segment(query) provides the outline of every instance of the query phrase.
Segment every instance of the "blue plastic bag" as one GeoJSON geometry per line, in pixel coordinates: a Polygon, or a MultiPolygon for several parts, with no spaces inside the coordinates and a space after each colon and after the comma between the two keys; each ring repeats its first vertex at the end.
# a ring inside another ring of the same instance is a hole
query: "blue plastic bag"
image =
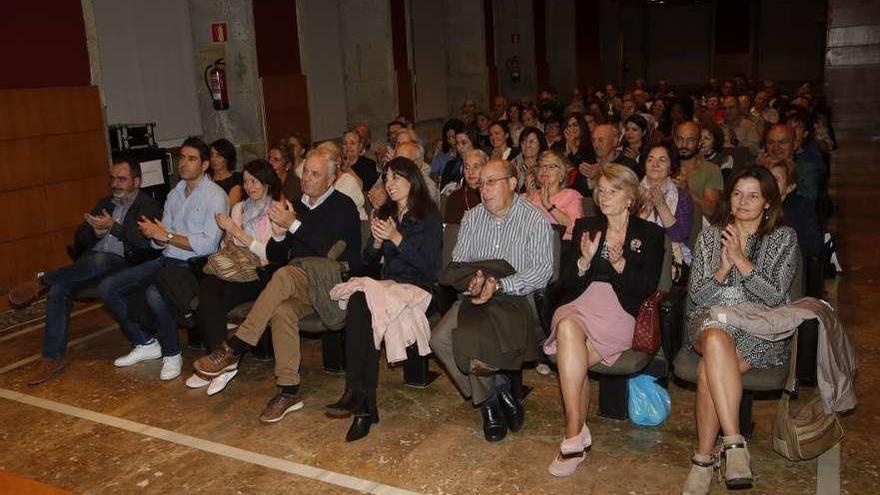
{"type": "Polygon", "coordinates": [[[628,413],[631,421],[636,424],[647,426],[656,426],[663,422],[669,415],[671,410],[671,401],[668,391],[656,383],[656,378],[649,375],[641,374],[628,379],[628,413]]]}

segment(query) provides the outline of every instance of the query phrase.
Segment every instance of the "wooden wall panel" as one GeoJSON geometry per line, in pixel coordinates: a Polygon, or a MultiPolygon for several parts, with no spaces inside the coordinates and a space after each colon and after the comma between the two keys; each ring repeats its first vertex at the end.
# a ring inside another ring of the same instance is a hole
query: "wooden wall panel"
{"type": "Polygon", "coordinates": [[[5,140],[0,140],[0,191],[5,191],[36,186],[40,184],[60,182],[107,174],[107,153],[105,149],[105,136],[102,130],[5,140]]]}
{"type": "Polygon", "coordinates": [[[41,270],[50,270],[69,263],[65,247],[72,242],[72,232],[82,221],[82,215],[90,209],[99,198],[109,193],[107,178],[109,161],[105,130],[97,87],[70,87],[69,88],[9,89],[0,90],[0,205],[8,214],[0,226],[0,279],[5,286],[13,286],[41,270]]]}
{"type": "Polygon", "coordinates": [[[265,116],[267,128],[267,142],[273,142],[281,138],[291,131],[296,131],[310,136],[310,127],[306,79],[305,75],[290,75],[288,76],[263,76],[263,85],[265,116]]]}
{"type": "Polygon", "coordinates": [[[0,90],[0,140],[71,133],[103,129],[103,120],[98,89],[94,86],[79,88],[54,88],[11,90],[0,90]]]}

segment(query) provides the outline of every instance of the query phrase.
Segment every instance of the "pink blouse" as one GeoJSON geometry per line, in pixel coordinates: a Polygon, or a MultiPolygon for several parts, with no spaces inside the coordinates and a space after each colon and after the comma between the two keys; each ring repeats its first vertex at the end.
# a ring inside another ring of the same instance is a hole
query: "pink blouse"
{"type": "MultiPolygon", "coordinates": [[[[571,240],[574,223],[576,220],[584,216],[582,200],[582,195],[574,189],[563,188],[554,195],[550,197],[550,203],[554,205],[571,219],[571,225],[567,227],[562,238],[564,240],[571,240]]],[[[540,192],[536,191],[529,196],[530,201],[542,211],[552,224],[559,224],[550,212],[542,204],[540,192]]]]}

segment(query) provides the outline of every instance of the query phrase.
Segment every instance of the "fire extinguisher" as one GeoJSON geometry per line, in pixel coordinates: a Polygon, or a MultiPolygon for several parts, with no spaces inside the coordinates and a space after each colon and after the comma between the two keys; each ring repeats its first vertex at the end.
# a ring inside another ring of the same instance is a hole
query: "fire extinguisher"
{"type": "Polygon", "coordinates": [[[205,82],[212,100],[214,110],[224,110],[229,108],[229,101],[227,89],[227,83],[224,58],[220,58],[206,68],[204,75],[205,82]]]}

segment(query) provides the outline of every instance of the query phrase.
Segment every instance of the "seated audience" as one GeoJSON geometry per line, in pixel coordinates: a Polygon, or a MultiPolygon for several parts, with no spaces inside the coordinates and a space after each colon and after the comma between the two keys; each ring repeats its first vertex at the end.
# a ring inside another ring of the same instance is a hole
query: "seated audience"
{"type": "Polygon", "coordinates": [[[562,122],[560,118],[555,115],[550,115],[544,122],[543,130],[548,150],[562,142],[563,138],[562,133],[562,122]]]}
{"type": "Polygon", "coordinates": [[[362,183],[362,191],[365,193],[370,190],[378,178],[378,171],[376,162],[363,155],[364,150],[362,141],[359,134],[352,130],[343,134],[342,145],[342,169],[353,171],[362,183]]]}
{"type": "Polygon", "coordinates": [[[698,151],[700,146],[701,134],[701,126],[693,121],[685,121],[676,128],[674,136],[674,142],[678,149],[681,160],[681,168],[678,175],[672,178],[675,183],[690,194],[695,203],[700,209],[706,219],[711,219],[714,213],[724,187],[721,171],[716,165],[703,159],[698,151]]]}
{"type": "Polygon", "coordinates": [[[488,162],[488,156],[481,150],[471,150],[464,155],[464,187],[459,188],[450,195],[446,201],[444,216],[444,223],[460,224],[464,215],[473,208],[480,204],[481,200],[479,188],[479,180],[481,168],[488,162]]]}
{"type": "Polygon", "coordinates": [[[227,193],[229,200],[229,204],[233,205],[242,200],[242,174],[235,171],[236,163],[236,151],[234,146],[228,139],[219,139],[210,144],[210,167],[207,173],[210,178],[227,193]]]}
{"type": "Polygon", "coordinates": [[[356,207],[361,220],[367,220],[368,216],[365,209],[365,198],[362,189],[362,181],[350,167],[346,167],[342,159],[341,150],[338,145],[331,141],[326,141],[318,145],[316,149],[321,149],[326,151],[332,155],[335,162],[339,164],[336,168],[336,176],[333,183],[334,189],[342,193],[351,198],[356,207]]]}
{"type": "Polygon", "coordinates": [[[577,220],[584,216],[581,194],[576,190],[565,187],[569,171],[573,169],[571,162],[559,151],[549,150],[541,153],[538,160],[538,178],[539,190],[528,193],[528,199],[543,212],[551,224],[564,227],[562,241],[572,241],[572,230],[577,220]]]}
{"type": "Polygon", "coordinates": [[[534,127],[526,127],[521,131],[519,144],[520,152],[512,161],[515,167],[518,186],[516,191],[525,192],[532,192],[538,190],[537,174],[537,160],[540,153],[547,150],[546,143],[542,131],[534,127]]]}
{"type": "Polygon", "coordinates": [[[795,156],[795,152],[798,148],[798,142],[794,128],[787,124],[774,124],[769,130],[766,136],[765,150],[756,158],[756,164],[767,167],[779,162],[794,161],[798,179],[796,190],[796,194],[803,196],[815,202],[818,198],[821,187],[823,172],[819,163],[802,156],[800,160],[795,156]]]}
{"type": "MultiPolygon", "coordinates": [[[[386,354],[390,363],[395,354],[390,338],[398,342],[406,337],[400,330],[418,332],[418,328],[377,328],[373,326],[372,311],[398,311],[405,303],[390,296],[383,300],[375,296],[375,291],[407,290],[408,295],[414,292],[430,302],[432,286],[436,281],[441,269],[442,225],[439,212],[427,192],[422,174],[411,160],[399,156],[388,163],[384,185],[390,200],[379,209],[371,220],[371,237],[362,254],[365,265],[381,265],[380,280],[394,283],[375,284],[375,280],[354,279],[344,284],[353,287],[343,292],[357,291],[350,294],[347,304],[347,322],[345,331],[346,389],[342,397],[335,403],[327,406],[328,415],[344,417],[354,414],[354,418],[345,438],[348,443],[368,435],[371,425],[379,422],[376,392],[378,383],[380,343],[374,336],[380,334],[386,341],[386,354]]],[[[431,335],[426,318],[421,328],[424,332],[424,351],[428,353],[427,342],[431,335]]],[[[330,295],[342,288],[335,286],[330,295]]]]}
{"type": "Polygon", "coordinates": [[[619,133],[616,126],[611,124],[597,125],[595,130],[592,134],[592,142],[596,155],[596,162],[592,163],[588,162],[579,164],[579,173],[585,176],[588,180],[589,191],[592,191],[602,167],[612,163],[616,163],[626,166],[632,170],[640,177],[644,176],[644,169],[640,164],[618,151],[617,146],[619,139],[619,133]]]}
{"type": "Polygon", "coordinates": [[[12,290],[8,296],[12,307],[23,307],[35,301],[48,291],[41,358],[32,369],[26,379],[27,385],[37,385],[55,377],[64,369],[70,322],[70,311],[76,293],[87,286],[125,268],[137,265],[156,257],[157,252],[150,246],[150,242],[137,227],[142,218],[157,219],[161,217],[162,208],[153,198],[140,191],[141,177],[140,163],[133,157],[116,155],[109,173],[111,196],[101,199],[90,212],[84,215],[84,220],[74,233],[73,264],[49,272],[12,290]]]}
{"type": "MultiPolygon", "coordinates": [[[[565,141],[557,143],[555,149],[563,152],[571,164],[575,166],[586,163],[593,163],[596,159],[596,155],[592,145],[592,137],[587,123],[582,113],[573,113],[567,117],[565,129],[563,133],[565,141]]],[[[566,186],[577,191],[582,195],[589,195],[590,191],[587,179],[584,175],[577,173],[576,168],[571,168],[571,172],[566,178],[566,186]]]]}
{"type": "Polygon", "coordinates": [[[338,156],[325,148],[317,148],[307,154],[303,178],[303,195],[300,201],[283,205],[277,202],[269,211],[273,236],[266,246],[266,257],[273,265],[282,266],[273,273],[270,281],[257,298],[245,321],[236,329],[235,333],[210,354],[195,361],[193,367],[200,376],[212,378],[237,369],[243,354],[258,343],[270,322],[275,359],[275,379],[278,389],[261,413],[260,422],[274,423],[282,420],[286,415],[304,407],[299,393],[300,377],[299,371],[300,355],[299,320],[315,311],[309,296],[309,280],[301,268],[287,264],[291,259],[305,257],[325,257],[338,241],[343,240],[347,245],[338,260],[349,264],[350,269],[355,272],[361,267],[360,249],[361,245],[360,226],[356,207],[351,198],[334,189],[338,156]]]}
{"type": "Polygon", "coordinates": [[[752,156],[757,155],[760,144],[760,136],[756,125],[750,120],[741,114],[738,103],[735,97],[731,96],[725,96],[722,102],[724,115],[721,125],[725,138],[724,147],[747,147],[752,156]]]}
{"type": "Polygon", "coordinates": [[[152,241],[150,246],[162,252],[158,258],[113,273],[100,282],[99,289],[106,309],[114,316],[133,348],[130,353],[115,360],[114,366],[127,367],[146,360],[163,358],[160,380],[172,380],[181,374],[182,362],[177,322],[171,305],[166,301],[153,281],[153,276],[165,267],[187,267],[189,258],[209,255],[217,250],[222,233],[214,218],[218,214],[227,214],[229,208],[227,194],[205,175],[210,165],[209,147],[199,139],[190,137],[180,146],[178,170],[181,179],[167,197],[161,222],[145,216],[137,223],[143,235],[152,241]],[[134,321],[129,311],[129,296],[145,286],[146,304],[151,315],[148,323],[134,321]]]}
{"type": "Polygon", "coordinates": [[[621,150],[624,155],[635,162],[640,163],[646,147],[650,144],[650,129],[647,121],[641,114],[635,114],[626,118],[623,127],[623,138],[621,142],[621,150]]]}
{"type": "MultiPolygon", "coordinates": [[[[406,142],[398,145],[395,151],[395,157],[403,157],[409,159],[415,164],[423,178],[425,189],[429,197],[435,204],[435,206],[439,206],[439,191],[436,184],[431,176],[430,167],[424,160],[424,148],[417,142],[406,142]]],[[[386,186],[382,183],[382,187],[387,190],[386,186]]]]}
{"type": "MultiPolygon", "coordinates": [[[[253,160],[244,166],[244,186],[248,199],[233,206],[230,216],[220,213],[216,215],[217,224],[225,233],[223,244],[232,244],[251,253],[260,266],[265,266],[268,262],[266,251],[268,243],[272,235],[270,212],[280,198],[281,182],[266,160],[253,160]]],[[[255,300],[267,284],[260,279],[238,282],[224,280],[214,275],[205,275],[199,282],[198,307],[195,313],[199,332],[209,354],[218,349],[227,338],[226,314],[237,305],[255,300]]],[[[208,396],[220,392],[239,371],[236,369],[223,373],[211,379],[194,374],[185,382],[189,388],[207,387],[208,396]]]]}
{"type": "Polygon", "coordinates": [[[454,262],[464,264],[476,270],[464,285],[467,289],[464,301],[456,302],[432,331],[431,348],[463,395],[482,409],[484,437],[489,441],[498,441],[505,437],[508,430],[517,431],[523,426],[524,411],[518,397],[512,395],[509,378],[501,371],[520,369],[524,361],[537,357],[537,318],[525,297],[546,286],[552,274],[552,231],[549,223],[539,210],[517,194],[513,167],[510,163],[495,159],[488,162],[480,171],[480,189],[482,203],[465,214],[452,258],[454,262]],[[510,274],[496,277],[491,270],[475,269],[480,262],[487,264],[493,261],[502,261],[513,270],[498,270],[510,274]],[[499,316],[495,327],[489,315],[499,316]]]}
{"type": "Polygon", "coordinates": [[[463,178],[463,162],[462,158],[464,154],[474,149],[478,149],[476,132],[471,128],[466,128],[456,135],[456,157],[448,162],[446,164],[441,175],[440,186],[441,194],[448,195],[460,185],[463,178]]]}
{"type": "Polygon", "coordinates": [[[556,354],[565,415],[565,433],[559,452],[548,468],[553,476],[570,476],[585,458],[585,454],[592,442],[591,434],[585,422],[589,406],[590,385],[587,373],[590,367],[598,363],[613,365],[623,352],[631,348],[636,319],[642,301],[657,290],[664,256],[664,235],[661,228],[637,217],[641,195],[637,176],[629,168],[612,163],[601,170],[594,196],[602,215],[577,220],[574,231],[577,248],[570,250],[561,268],[561,285],[572,295],[576,295],[573,301],[558,308],[553,316],[552,333],[544,345],[546,354],[556,354]]]}
{"type": "Polygon", "coordinates": [[[795,148],[794,158],[799,177],[803,176],[798,187],[803,186],[803,190],[798,193],[814,200],[818,200],[823,193],[823,180],[825,173],[825,165],[822,154],[813,138],[813,119],[804,110],[796,110],[786,115],[786,122],[794,131],[795,137],[794,150],[795,148]]]}
{"type": "Polygon", "coordinates": [[[292,160],[290,150],[285,141],[278,141],[269,148],[268,157],[268,162],[279,179],[281,185],[281,194],[283,198],[292,201],[298,201],[302,194],[301,183],[301,179],[294,173],[290,172],[292,160]]]}
{"type": "Polygon", "coordinates": [[[705,160],[710,162],[718,166],[722,173],[723,178],[727,178],[732,172],[734,168],[734,158],[723,148],[724,140],[724,136],[723,131],[719,125],[713,122],[709,122],[702,125],[699,149],[700,156],[705,160]]]}
{"type": "Polygon", "coordinates": [[[457,119],[450,119],[444,125],[441,134],[441,138],[437,143],[431,163],[431,174],[438,177],[442,174],[445,165],[456,157],[456,135],[464,130],[464,123],[457,119]]]}
{"type": "Polygon", "coordinates": [[[766,368],[784,365],[789,353],[790,339],[774,342],[751,334],[730,324],[712,319],[708,310],[713,306],[728,306],[746,303],[756,303],[774,307],[789,302],[789,292],[800,262],[797,236],[790,227],[781,226],[782,212],[778,187],[771,173],[762,167],[752,167],[735,174],[726,189],[718,224],[703,230],[696,244],[689,284],[685,321],[689,346],[701,356],[698,372],[696,411],[698,443],[682,493],[707,494],[711,486],[716,462],[716,440],[720,429],[726,481],[729,487],[749,487],[752,482],[749,451],[739,425],[739,410],[742,392],[741,374],[752,368],[766,368]]]}
{"type": "Polygon", "coordinates": [[[506,99],[503,95],[498,95],[493,98],[491,117],[494,120],[500,120],[498,121],[506,120],[507,116],[506,114],[508,106],[508,103],[506,99]]]}
{"type": "Polygon", "coordinates": [[[529,106],[523,105],[521,116],[522,123],[523,127],[535,127],[543,132],[544,128],[543,124],[537,119],[537,110],[533,106],[529,106]]]}
{"type": "Polygon", "coordinates": [[[645,162],[646,174],[641,183],[642,193],[639,217],[662,227],[672,242],[673,260],[674,265],[673,280],[678,280],[682,272],[682,266],[691,264],[691,252],[688,246],[693,222],[694,202],[686,190],[676,185],[671,178],[678,174],[680,167],[680,160],[678,149],[670,142],[665,141],[649,147],[645,162]]]}
{"type": "Polygon", "coordinates": [[[509,130],[505,121],[496,121],[491,123],[489,128],[490,158],[499,158],[505,160],[510,160],[519,154],[519,150],[513,146],[513,142],[509,130]]]}
{"type": "Polygon", "coordinates": [[[824,246],[822,233],[816,210],[815,201],[795,193],[797,186],[797,173],[795,164],[790,160],[774,162],[769,168],[775,179],[779,188],[785,224],[793,228],[797,235],[802,255],[805,259],[820,255],[824,246]]]}
{"type": "Polygon", "coordinates": [[[298,133],[294,132],[288,135],[286,141],[291,157],[291,165],[290,167],[294,172],[297,178],[302,179],[303,167],[306,153],[309,151],[311,144],[306,137],[298,133]]]}
{"type": "Polygon", "coordinates": [[[524,126],[521,120],[522,106],[517,103],[513,103],[508,108],[506,114],[506,119],[511,138],[514,143],[519,143],[520,139],[520,134],[524,128],[524,126]]]}
{"type": "Polygon", "coordinates": [[[482,111],[481,111],[476,114],[476,123],[477,141],[474,143],[476,147],[488,152],[492,148],[489,136],[489,128],[492,122],[488,114],[482,111]]]}

